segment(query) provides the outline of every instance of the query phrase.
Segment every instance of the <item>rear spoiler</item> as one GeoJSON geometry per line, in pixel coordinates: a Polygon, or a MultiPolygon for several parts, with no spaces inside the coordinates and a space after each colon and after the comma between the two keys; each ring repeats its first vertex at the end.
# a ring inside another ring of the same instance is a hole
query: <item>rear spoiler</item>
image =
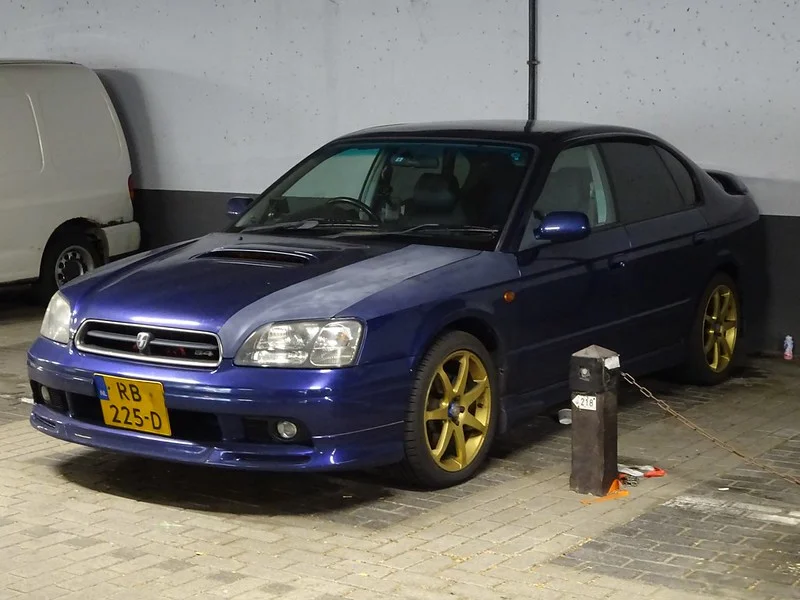
{"type": "Polygon", "coordinates": [[[747,196],[750,192],[743,180],[738,176],[728,172],[717,170],[706,170],[706,172],[728,195],[741,196],[747,196]]]}

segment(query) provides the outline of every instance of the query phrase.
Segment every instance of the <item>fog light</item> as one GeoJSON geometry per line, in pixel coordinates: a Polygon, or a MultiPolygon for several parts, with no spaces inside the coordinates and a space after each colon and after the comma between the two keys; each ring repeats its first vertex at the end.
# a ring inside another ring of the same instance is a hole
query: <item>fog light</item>
{"type": "Polygon", "coordinates": [[[45,386],[41,386],[40,391],[41,396],[42,398],[45,403],[49,403],[51,400],[51,398],[49,390],[45,386]]]}
{"type": "Polygon", "coordinates": [[[293,438],[297,435],[298,429],[296,425],[290,421],[284,421],[286,420],[278,422],[276,427],[278,434],[282,439],[289,440],[293,438]]]}

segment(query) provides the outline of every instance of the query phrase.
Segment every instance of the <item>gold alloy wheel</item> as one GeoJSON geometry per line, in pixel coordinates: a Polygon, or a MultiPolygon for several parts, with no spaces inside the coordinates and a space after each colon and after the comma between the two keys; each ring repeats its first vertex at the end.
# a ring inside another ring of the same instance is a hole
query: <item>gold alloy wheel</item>
{"type": "Polygon", "coordinates": [[[734,292],[725,284],[716,287],[710,296],[705,310],[703,332],[704,353],[708,367],[713,371],[717,373],[724,371],[728,366],[733,358],[738,332],[738,309],[737,302],[734,292]]]}
{"type": "Polygon", "coordinates": [[[447,472],[458,472],[469,466],[483,447],[489,427],[491,415],[492,391],[486,367],[477,355],[467,350],[459,350],[448,355],[438,366],[427,391],[424,416],[425,434],[428,450],[438,466],[447,472]]]}

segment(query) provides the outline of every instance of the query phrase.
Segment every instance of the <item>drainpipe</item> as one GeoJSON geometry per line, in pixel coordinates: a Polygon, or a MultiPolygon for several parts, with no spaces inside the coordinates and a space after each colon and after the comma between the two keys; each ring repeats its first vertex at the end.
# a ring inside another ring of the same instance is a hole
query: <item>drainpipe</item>
{"type": "Polygon", "coordinates": [[[537,82],[537,67],[539,63],[537,56],[537,4],[536,0],[529,0],[529,55],[528,59],[529,77],[528,104],[528,120],[532,121],[536,119],[537,82]]]}

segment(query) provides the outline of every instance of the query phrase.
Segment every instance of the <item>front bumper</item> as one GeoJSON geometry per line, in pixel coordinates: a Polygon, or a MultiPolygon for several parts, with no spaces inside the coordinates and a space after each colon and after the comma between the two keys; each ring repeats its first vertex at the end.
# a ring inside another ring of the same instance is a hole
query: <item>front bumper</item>
{"type": "Polygon", "coordinates": [[[30,420],[33,427],[56,438],[93,447],[171,461],[246,469],[279,471],[357,469],[396,463],[403,458],[403,420],[412,384],[408,360],[401,360],[340,370],[305,370],[238,368],[226,361],[213,372],[135,363],[80,353],[67,347],[39,338],[28,352],[28,370],[35,401],[30,420]],[[162,382],[170,420],[174,422],[172,438],[105,426],[92,379],[97,374],[162,382]],[[282,442],[273,435],[268,425],[279,419],[289,419],[301,425],[299,441],[282,442]],[[45,403],[39,390],[44,385],[59,402],[45,403]]]}

